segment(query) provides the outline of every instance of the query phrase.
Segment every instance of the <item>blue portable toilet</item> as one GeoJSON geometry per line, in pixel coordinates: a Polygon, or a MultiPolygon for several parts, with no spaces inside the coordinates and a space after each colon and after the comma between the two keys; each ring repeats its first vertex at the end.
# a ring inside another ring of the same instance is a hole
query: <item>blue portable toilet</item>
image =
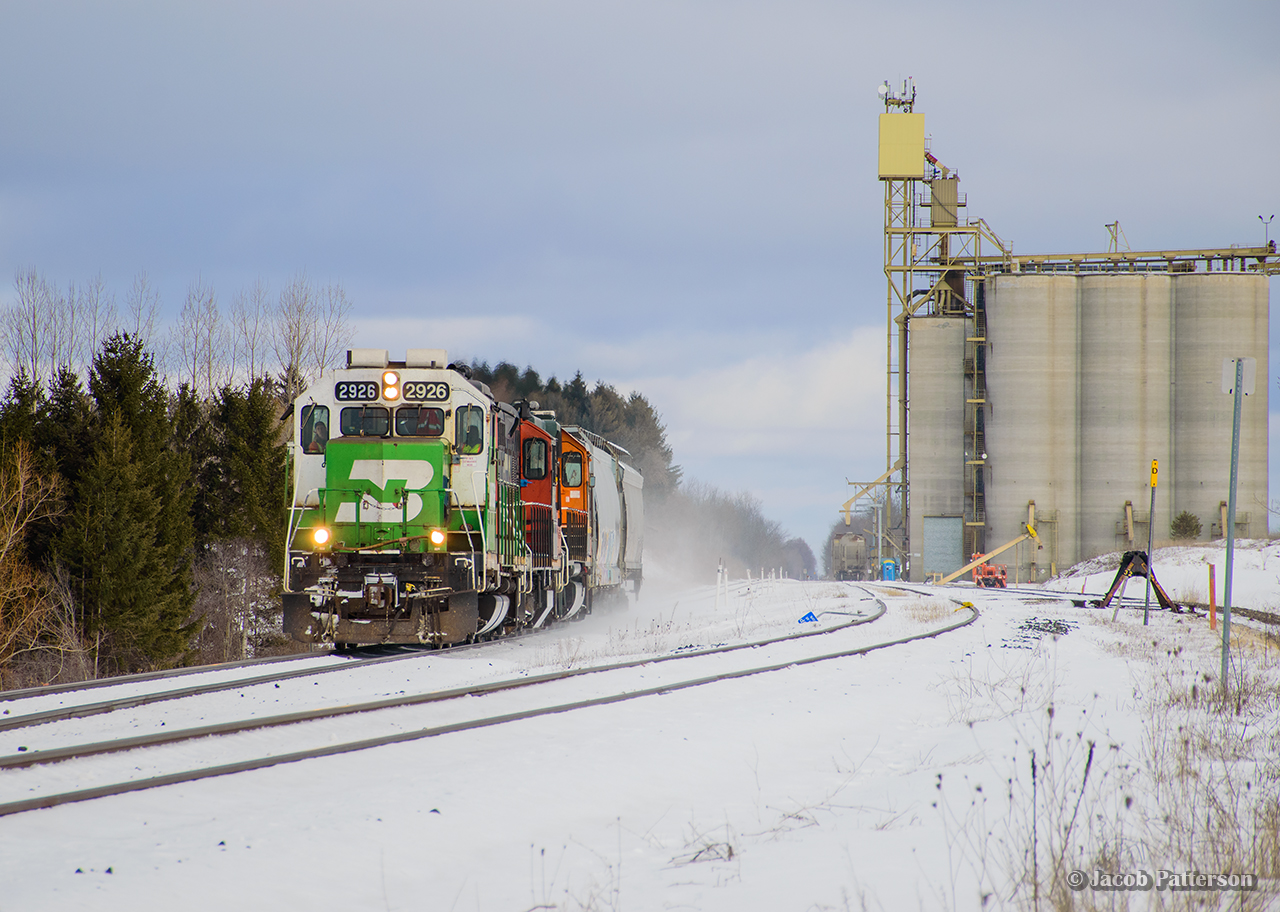
{"type": "Polygon", "coordinates": [[[882,562],[882,572],[881,579],[889,581],[896,580],[897,576],[896,562],[891,559],[887,559],[882,562]]]}

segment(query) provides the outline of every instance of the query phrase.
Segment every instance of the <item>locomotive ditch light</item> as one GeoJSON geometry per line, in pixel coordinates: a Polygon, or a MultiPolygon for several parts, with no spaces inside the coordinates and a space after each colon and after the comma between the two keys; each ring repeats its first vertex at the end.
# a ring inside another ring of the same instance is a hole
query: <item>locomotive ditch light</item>
{"type": "Polygon", "coordinates": [[[431,546],[435,549],[442,549],[446,540],[446,534],[444,530],[440,529],[432,529],[429,534],[429,539],[431,546]]]}
{"type": "Polygon", "coordinates": [[[324,546],[330,541],[330,533],[328,529],[324,527],[317,527],[313,532],[313,539],[317,546],[324,546]]]}

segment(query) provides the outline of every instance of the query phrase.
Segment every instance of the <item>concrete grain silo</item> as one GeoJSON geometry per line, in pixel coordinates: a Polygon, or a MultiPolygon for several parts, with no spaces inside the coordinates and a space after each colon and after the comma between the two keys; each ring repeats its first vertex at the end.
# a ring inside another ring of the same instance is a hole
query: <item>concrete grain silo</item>
{"type": "Polygon", "coordinates": [[[941,316],[917,320],[912,328],[912,381],[917,403],[913,410],[912,450],[925,455],[913,465],[913,483],[917,492],[912,517],[911,539],[925,544],[917,571],[925,573],[948,573],[965,563],[963,552],[965,513],[965,459],[960,458],[956,448],[964,445],[965,392],[962,376],[967,321],[962,317],[941,316]]]}
{"type": "Polygon", "coordinates": [[[1235,532],[1241,537],[1267,535],[1269,275],[1280,274],[1276,245],[1130,251],[1118,221],[1106,226],[1111,238],[1107,252],[1019,255],[981,219],[968,218],[957,175],[932,151],[913,83],[908,79],[899,91],[882,85],[878,168],[884,191],[884,266],[887,283],[886,410],[886,471],[877,480],[859,483],[842,508],[846,516],[861,497],[900,504],[881,541],[917,581],[950,575],[978,552],[991,553],[1033,526],[1039,535],[994,559],[1009,566],[1010,582],[1040,580],[1083,559],[1114,550],[1145,549],[1148,532],[1167,540],[1173,516],[1185,510],[1201,519],[1203,541],[1225,535],[1233,402],[1222,390],[1222,360],[1241,357],[1257,359],[1257,391],[1243,403],[1235,532]],[[1152,524],[1149,478],[1153,458],[1161,463],[1152,524]]]}
{"type": "MultiPolygon", "coordinates": [[[[1185,509],[1201,518],[1205,539],[1222,534],[1219,504],[1227,498],[1232,411],[1230,398],[1221,391],[1222,360],[1229,357],[1256,357],[1259,377],[1267,377],[1268,289],[1266,276],[1239,274],[1101,274],[1083,275],[997,275],[984,280],[987,315],[986,540],[988,550],[1019,535],[1030,517],[1041,534],[1040,543],[1027,542],[998,561],[1010,564],[1010,579],[1039,580],[1080,560],[1110,551],[1145,547],[1150,504],[1149,469],[1151,459],[1159,459],[1162,483],[1156,489],[1154,538],[1167,539],[1171,518],[1185,509]]],[[[1242,412],[1237,534],[1266,534],[1265,517],[1247,505],[1267,502],[1267,388],[1260,382],[1242,412]]]]}

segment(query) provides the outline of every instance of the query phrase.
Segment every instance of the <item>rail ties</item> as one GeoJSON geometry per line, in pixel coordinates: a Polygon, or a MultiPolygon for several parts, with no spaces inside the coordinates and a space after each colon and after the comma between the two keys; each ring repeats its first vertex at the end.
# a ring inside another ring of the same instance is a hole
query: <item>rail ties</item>
{"type": "MultiPolygon", "coordinates": [[[[392,733],[383,736],[193,770],[71,792],[42,796],[0,805],[0,816],[36,809],[258,769],[293,762],[498,725],[508,722],[611,704],[824,661],[863,654],[922,639],[936,637],[973,623],[980,615],[973,603],[961,602],[961,607],[969,609],[969,616],[930,631],[880,643],[767,664],[639,689],[468,721],[392,733]]],[[[736,645],[629,661],[596,668],[575,669],[531,678],[480,685],[453,691],[394,698],[369,704],[290,714],[294,717],[320,718],[322,714],[334,715],[368,710],[390,704],[439,700],[455,696],[485,693],[624,668],[695,658],[831,633],[877,620],[886,613],[885,603],[875,598],[879,611],[829,628],[736,645]]],[[[285,724],[286,717],[243,723],[228,723],[226,730],[260,727],[265,723],[285,724]]],[[[45,762],[77,756],[75,747],[55,752],[42,752],[45,762]]],[[[82,746],[80,754],[122,748],[125,743],[117,742],[114,748],[109,743],[82,746]]],[[[171,741],[213,733],[204,728],[172,733],[171,741]]],[[[3,758],[15,765],[30,765],[26,758],[3,758]]],[[[40,757],[32,757],[31,762],[42,762],[40,757]]]]}
{"type": "Polygon", "coordinates": [[[87,717],[159,702],[294,679],[350,670],[357,667],[432,655],[426,651],[413,653],[397,652],[393,654],[349,659],[336,664],[313,668],[293,670],[148,693],[6,717],[0,717],[0,732],[60,720],[87,717]]]}

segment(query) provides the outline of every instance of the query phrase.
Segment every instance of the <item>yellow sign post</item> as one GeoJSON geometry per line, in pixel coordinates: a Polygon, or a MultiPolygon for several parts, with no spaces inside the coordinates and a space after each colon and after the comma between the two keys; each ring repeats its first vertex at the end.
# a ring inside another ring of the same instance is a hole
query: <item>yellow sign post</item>
{"type": "Polygon", "coordinates": [[[1149,608],[1151,584],[1151,576],[1154,571],[1152,548],[1154,524],[1154,505],[1155,495],[1158,479],[1158,460],[1153,459],[1151,465],[1150,485],[1151,491],[1150,508],[1148,520],[1148,527],[1147,578],[1145,590],[1144,613],[1144,626],[1149,624],[1149,608]]]}

